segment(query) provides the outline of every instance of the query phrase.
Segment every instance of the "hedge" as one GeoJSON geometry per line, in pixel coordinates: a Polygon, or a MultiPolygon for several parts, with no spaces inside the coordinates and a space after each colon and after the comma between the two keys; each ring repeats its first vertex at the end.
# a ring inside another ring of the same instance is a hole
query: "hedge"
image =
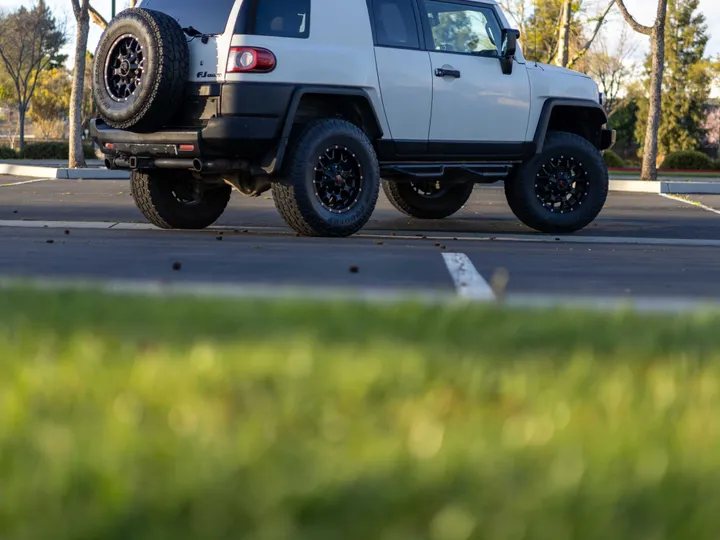
{"type": "Polygon", "coordinates": [[[624,168],[626,165],[623,159],[617,154],[613,150],[608,150],[604,152],[604,159],[607,166],[613,168],[624,168]]]}
{"type": "Polygon", "coordinates": [[[712,170],[714,166],[713,160],[704,153],[696,151],[683,151],[668,154],[660,168],[668,170],[712,170]]]}
{"type": "MultiPolygon", "coordinates": [[[[34,143],[26,144],[22,152],[19,152],[9,147],[0,147],[0,159],[31,159],[35,160],[50,159],[64,160],[68,158],[69,152],[69,143],[65,142],[43,142],[39,143],[34,143]]],[[[96,158],[95,152],[91,143],[83,143],[84,155],[86,159],[92,159],[96,158]]]]}

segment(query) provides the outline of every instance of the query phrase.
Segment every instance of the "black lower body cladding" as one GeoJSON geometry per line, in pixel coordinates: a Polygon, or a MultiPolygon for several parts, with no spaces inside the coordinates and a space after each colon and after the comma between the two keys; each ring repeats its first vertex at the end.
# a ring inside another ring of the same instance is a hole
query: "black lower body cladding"
{"type": "Polygon", "coordinates": [[[133,8],[124,11],[111,21],[100,40],[93,67],[93,98],[101,118],[113,128],[143,132],[153,131],[168,124],[182,104],[189,66],[189,53],[186,38],[179,24],[169,16],[163,13],[139,8],[133,8]]]}

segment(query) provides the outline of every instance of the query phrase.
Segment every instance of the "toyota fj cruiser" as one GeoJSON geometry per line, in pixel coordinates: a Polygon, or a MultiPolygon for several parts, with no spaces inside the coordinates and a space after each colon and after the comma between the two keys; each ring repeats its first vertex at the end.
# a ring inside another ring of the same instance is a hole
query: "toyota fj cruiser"
{"type": "Polygon", "coordinates": [[[132,197],[148,221],[162,228],[196,229],[211,226],[224,212],[233,188],[250,197],[271,189],[276,207],[286,222],[300,234],[314,236],[349,236],[362,229],[374,211],[381,183],[388,199],[398,210],[416,218],[440,219],[458,212],[470,197],[474,184],[503,181],[509,206],[522,223],[543,233],[569,233],[585,227],[597,217],[607,198],[608,174],[601,152],[615,144],[597,85],[586,76],[570,70],[526,61],[518,44],[519,32],[511,28],[495,0],[142,0],[137,8],[125,10],[110,22],[99,43],[93,67],[93,94],[99,116],[91,122],[92,139],[102,148],[108,168],[131,170],[132,197]]]}

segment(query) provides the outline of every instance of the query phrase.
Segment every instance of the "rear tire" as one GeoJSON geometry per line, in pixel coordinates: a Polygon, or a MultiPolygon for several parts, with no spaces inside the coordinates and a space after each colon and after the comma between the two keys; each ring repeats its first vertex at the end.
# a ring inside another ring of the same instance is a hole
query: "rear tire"
{"type": "Polygon", "coordinates": [[[419,184],[435,184],[431,181],[425,182],[400,182],[383,180],[383,189],[386,196],[392,205],[401,212],[411,217],[422,219],[441,219],[446,218],[456,213],[466,204],[473,192],[474,183],[463,183],[442,185],[437,193],[430,191],[425,196],[420,190],[424,188],[419,184]]]}
{"type": "Polygon", "coordinates": [[[204,229],[215,223],[224,212],[230,199],[232,189],[229,185],[213,186],[205,186],[196,182],[190,174],[184,171],[168,171],[160,170],[144,173],[133,171],[131,177],[131,193],[138,208],[149,222],[162,229],[204,229]]]}
{"type": "Polygon", "coordinates": [[[554,234],[571,233],[582,229],[594,221],[601,211],[606,201],[609,187],[608,169],[599,150],[587,140],[575,134],[563,132],[550,132],[547,136],[542,153],[533,157],[504,182],[507,202],[517,218],[529,227],[543,233],[554,234]]]}
{"type": "Polygon", "coordinates": [[[276,208],[286,223],[298,233],[305,236],[346,237],[356,233],[364,227],[373,213],[379,193],[380,177],[378,161],[373,146],[365,133],[352,123],[337,119],[324,119],[310,122],[292,143],[285,160],[283,178],[273,185],[272,190],[276,208]]]}
{"type": "Polygon", "coordinates": [[[189,67],[189,50],[185,36],[178,22],[167,14],[142,8],[126,9],[110,22],[101,39],[93,65],[93,98],[100,117],[112,128],[137,131],[153,131],[167,124],[179,109],[184,96],[189,67]]]}

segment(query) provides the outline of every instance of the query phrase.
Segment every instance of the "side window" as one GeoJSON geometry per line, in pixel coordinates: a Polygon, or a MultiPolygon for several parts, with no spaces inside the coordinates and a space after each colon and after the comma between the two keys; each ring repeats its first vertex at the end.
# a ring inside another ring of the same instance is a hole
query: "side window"
{"type": "Polygon", "coordinates": [[[237,25],[236,33],[251,35],[271,36],[293,38],[308,38],[310,29],[311,0],[244,0],[237,25]]]}
{"type": "Polygon", "coordinates": [[[424,0],[429,21],[433,43],[427,48],[431,50],[453,52],[492,57],[498,57],[501,44],[501,29],[496,17],[490,8],[480,6],[476,7],[433,0],[424,0]]]}
{"type": "Polygon", "coordinates": [[[377,44],[386,47],[419,49],[419,35],[417,23],[411,0],[373,0],[372,5],[377,44]]]}

